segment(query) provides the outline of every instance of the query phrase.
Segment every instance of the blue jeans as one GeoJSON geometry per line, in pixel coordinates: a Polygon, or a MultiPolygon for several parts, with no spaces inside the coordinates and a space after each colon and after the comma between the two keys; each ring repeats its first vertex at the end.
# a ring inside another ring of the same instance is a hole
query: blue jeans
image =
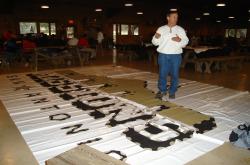
{"type": "Polygon", "coordinates": [[[168,91],[167,86],[167,77],[170,76],[171,78],[171,83],[169,89],[169,94],[172,95],[177,91],[179,80],[179,69],[181,64],[182,58],[181,54],[164,54],[160,53],[158,57],[159,70],[159,74],[158,87],[161,92],[165,93],[168,91]]]}

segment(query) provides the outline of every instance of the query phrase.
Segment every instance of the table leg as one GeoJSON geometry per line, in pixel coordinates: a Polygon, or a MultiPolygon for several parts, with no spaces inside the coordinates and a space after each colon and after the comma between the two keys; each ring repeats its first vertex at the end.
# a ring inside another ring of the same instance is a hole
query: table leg
{"type": "Polygon", "coordinates": [[[38,70],[38,55],[36,51],[35,52],[35,72],[39,71],[38,70]]]}
{"type": "Polygon", "coordinates": [[[74,48],[76,49],[76,52],[78,56],[80,62],[81,68],[83,65],[83,61],[80,50],[78,48],[74,48]]]}
{"type": "Polygon", "coordinates": [[[211,68],[212,62],[208,61],[206,62],[205,63],[205,71],[203,72],[211,74],[211,68]]]}
{"type": "Polygon", "coordinates": [[[223,66],[221,66],[222,68],[223,71],[227,71],[228,65],[226,61],[224,61],[224,63],[223,61],[221,65],[223,66]]]}
{"type": "Polygon", "coordinates": [[[195,62],[195,70],[198,72],[202,72],[202,62],[195,62]]]}
{"type": "Polygon", "coordinates": [[[181,68],[185,68],[186,62],[187,61],[182,61],[181,66],[181,68]]]}
{"type": "Polygon", "coordinates": [[[220,70],[220,62],[219,61],[215,61],[215,70],[220,70]]]}

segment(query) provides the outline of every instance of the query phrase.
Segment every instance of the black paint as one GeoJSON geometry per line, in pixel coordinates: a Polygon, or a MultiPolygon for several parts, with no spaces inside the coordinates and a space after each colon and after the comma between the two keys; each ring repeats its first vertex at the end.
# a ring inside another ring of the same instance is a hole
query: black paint
{"type": "Polygon", "coordinates": [[[71,89],[71,87],[67,85],[61,87],[65,90],[70,89],[71,89]]]}
{"type": "MultiPolygon", "coordinates": [[[[123,132],[127,137],[131,138],[131,141],[139,143],[141,147],[145,148],[149,148],[153,150],[157,150],[161,147],[168,147],[171,143],[178,139],[182,140],[185,138],[189,138],[193,133],[192,129],[184,133],[179,130],[179,126],[171,123],[167,123],[162,125],[171,129],[176,132],[177,132],[178,136],[174,137],[165,141],[159,141],[153,140],[143,135],[136,131],[132,128],[128,128],[128,130],[123,132]]],[[[72,86],[72,81],[62,79],[58,76],[55,77],[51,76],[46,76],[42,79],[34,75],[30,75],[31,78],[42,85],[48,87],[51,92],[62,94],[59,96],[66,100],[71,100],[76,98],[69,93],[72,91],[90,91],[90,89],[85,88],[80,85],[76,85],[72,86]],[[44,80],[45,78],[52,79],[48,81],[44,80]]],[[[99,109],[112,107],[117,104],[113,103],[97,106],[92,106],[85,103],[79,100],[76,101],[72,102],[72,105],[84,111],[90,111],[88,114],[96,119],[103,118],[107,115],[99,111],[99,109]]],[[[139,116],[133,117],[119,121],[115,119],[123,109],[117,109],[115,110],[111,111],[107,114],[115,114],[111,118],[106,125],[114,127],[115,126],[138,120],[144,120],[146,121],[151,119],[156,115],[142,114],[139,116]]],[[[63,129],[71,129],[65,134],[69,135],[90,130],[88,128],[80,129],[84,124],[76,124],[76,125],[60,128],[63,129]]],[[[49,115],[50,120],[55,120],[60,121],[65,120],[71,118],[70,114],[64,113],[60,113],[62,114],[49,115]]],[[[152,134],[158,134],[164,131],[150,124],[147,124],[144,130],[152,134]]],[[[112,99],[108,97],[103,97],[101,98],[93,99],[88,101],[88,103],[99,101],[105,102],[112,99]]],[[[106,154],[115,153],[121,156],[121,160],[123,160],[127,157],[119,151],[111,150],[106,154]]],[[[98,96],[99,94],[95,92],[90,93],[85,93],[77,95],[76,97],[87,96],[98,96]]],[[[95,139],[86,141],[78,144],[84,144],[93,142],[101,140],[101,138],[97,138],[95,139]]],[[[54,109],[54,108],[59,109],[57,105],[51,107],[41,108],[41,110],[54,109]]],[[[157,111],[159,111],[170,108],[162,104],[157,111]]],[[[103,85],[107,88],[113,85],[107,84],[103,85]]],[[[35,100],[39,103],[46,100],[35,100]]],[[[134,94],[129,91],[126,91],[127,94],[134,94]]],[[[126,104],[123,104],[118,107],[126,106],[126,104]]]]}
{"type": "Polygon", "coordinates": [[[94,119],[104,118],[106,115],[103,113],[99,111],[95,110],[94,111],[89,113],[90,116],[94,117],[94,119]]]}
{"type": "Polygon", "coordinates": [[[176,130],[180,127],[178,125],[171,123],[167,123],[163,125],[173,130],[176,130]]]}
{"type": "Polygon", "coordinates": [[[207,131],[211,130],[216,127],[215,119],[212,117],[208,120],[205,120],[203,121],[199,124],[194,124],[193,126],[199,130],[195,132],[200,133],[202,134],[207,131]]]}
{"type": "Polygon", "coordinates": [[[232,131],[229,137],[229,141],[232,142],[236,142],[239,138],[238,134],[233,131],[232,131]]]}
{"type": "Polygon", "coordinates": [[[53,87],[49,88],[50,91],[54,93],[63,93],[63,91],[58,89],[57,87],[53,87]]]}
{"type": "Polygon", "coordinates": [[[76,124],[76,125],[64,127],[60,129],[66,129],[73,128],[65,134],[68,134],[66,135],[74,134],[85,131],[90,130],[88,128],[86,129],[78,129],[81,128],[83,124],[76,124]]]}
{"type": "Polygon", "coordinates": [[[41,85],[45,87],[50,87],[54,86],[45,81],[43,81],[39,83],[41,84],[41,85]]]}
{"type": "Polygon", "coordinates": [[[77,91],[81,91],[85,92],[90,90],[90,89],[80,86],[77,85],[72,87],[67,85],[68,86],[63,86],[61,87],[62,86],[57,85],[59,86],[54,86],[48,89],[54,93],[61,93],[66,92],[77,91]],[[63,89],[61,91],[60,87],[63,89]]]}
{"type": "Polygon", "coordinates": [[[115,104],[116,103],[107,104],[99,106],[92,106],[84,103],[78,100],[74,102],[72,102],[72,105],[84,111],[93,111],[88,114],[93,117],[94,117],[94,119],[104,118],[106,115],[103,113],[99,111],[98,110],[98,109],[107,108],[111,106],[114,106],[115,104]]]}
{"type": "Polygon", "coordinates": [[[50,101],[46,99],[48,98],[43,98],[39,99],[30,100],[33,101],[34,104],[45,103],[45,102],[49,102],[50,101]]]}
{"type": "Polygon", "coordinates": [[[103,108],[105,108],[115,105],[115,103],[112,103],[99,106],[92,106],[84,103],[78,100],[74,102],[72,102],[72,105],[76,106],[76,107],[85,111],[88,110],[97,110],[103,108]]]}
{"type": "Polygon", "coordinates": [[[123,124],[134,121],[141,119],[142,120],[147,120],[151,119],[156,115],[150,115],[144,114],[140,116],[134,117],[132,117],[128,119],[118,121],[115,119],[118,114],[119,114],[121,110],[117,111],[116,111],[114,115],[112,117],[108,122],[109,123],[105,124],[113,127],[118,125],[123,124]]]}
{"type": "Polygon", "coordinates": [[[190,130],[184,133],[181,132],[177,130],[173,130],[176,131],[179,135],[179,136],[163,141],[157,141],[153,140],[148,137],[145,136],[134,130],[134,128],[127,128],[129,129],[123,132],[132,142],[138,143],[142,148],[148,148],[154,151],[160,150],[158,149],[161,147],[167,147],[171,145],[171,141],[173,144],[177,139],[182,141],[186,138],[190,138],[193,133],[194,132],[190,130]]]}
{"type": "Polygon", "coordinates": [[[114,85],[107,83],[106,83],[101,87],[99,88],[107,88],[115,86],[114,85]]]}
{"type": "Polygon", "coordinates": [[[66,93],[63,94],[61,94],[60,97],[63,98],[63,99],[69,101],[67,100],[71,100],[75,98],[70,95],[66,93]]]}
{"type": "Polygon", "coordinates": [[[33,74],[27,74],[27,76],[28,76],[33,80],[37,82],[41,85],[45,87],[51,87],[61,85],[69,85],[74,83],[70,81],[65,79],[66,78],[61,78],[58,76],[52,76],[46,75],[41,77],[43,78],[39,78],[39,74],[38,76],[33,74]],[[51,83],[48,82],[52,81],[51,82],[51,83]],[[49,81],[46,81],[47,80],[49,81]]]}
{"type": "Polygon", "coordinates": [[[94,138],[96,139],[86,140],[88,141],[78,143],[78,145],[87,144],[91,143],[102,140],[102,138],[94,138]]]}
{"type": "Polygon", "coordinates": [[[113,99],[108,97],[104,97],[102,98],[98,98],[90,100],[88,100],[89,104],[91,102],[102,101],[103,102],[113,99]]]}
{"type": "Polygon", "coordinates": [[[60,109],[57,105],[53,105],[53,106],[41,108],[40,110],[47,110],[56,109],[60,109]]]}
{"type": "Polygon", "coordinates": [[[117,154],[121,156],[121,159],[120,160],[122,161],[128,157],[124,154],[120,152],[122,151],[112,150],[108,152],[106,152],[106,154],[110,154],[113,153],[117,154]]]}
{"type": "Polygon", "coordinates": [[[158,134],[164,131],[162,131],[162,130],[148,123],[146,126],[147,126],[145,129],[145,131],[149,132],[151,134],[158,134]]]}
{"type": "Polygon", "coordinates": [[[32,93],[28,94],[24,94],[28,97],[33,97],[41,95],[41,93],[32,93]]]}
{"type": "Polygon", "coordinates": [[[77,96],[77,97],[88,96],[98,96],[99,94],[95,92],[91,93],[84,94],[78,95],[77,96]]]}
{"type": "Polygon", "coordinates": [[[71,118],[71,115],[65,113],[62,113],[58,114],[50,115],[49,118],[51,120],[61,121],[71,118]]]}

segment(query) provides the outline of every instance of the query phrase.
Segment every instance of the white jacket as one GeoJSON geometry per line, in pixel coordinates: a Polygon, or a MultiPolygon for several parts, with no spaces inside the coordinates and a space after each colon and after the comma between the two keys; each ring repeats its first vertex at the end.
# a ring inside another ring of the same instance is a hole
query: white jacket
{"type": "Polygon", "coordinates": [[[151,42],[156,46],[158,46],[157,50],[159,53],[168,54],[180,54],[183,52],[182,48],[186,46],[188,44],[189,40],[184,29],[181,27],[177,25],[171,28],[167,25],[166,25],[159,27],[157,31],[155,31],[161,35],[161,37],[157,39],[154,35],[151,42]],[[172,37],[176,37],[177,34],[181,39],[181,41],[179,42],[174,41],[173,42],[172,37]]]}
{"type": "Polygon", "coordinates": [[[102,43],[102,42],[104,39],[103,33],[102,32],[98,32],[97,37],[97,39],[98,43],[102,43]]]}

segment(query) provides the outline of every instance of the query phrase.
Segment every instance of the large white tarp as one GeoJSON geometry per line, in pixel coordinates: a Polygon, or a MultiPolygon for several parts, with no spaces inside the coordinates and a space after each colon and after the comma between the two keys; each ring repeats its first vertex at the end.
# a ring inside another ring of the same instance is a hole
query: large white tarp
{"type": "MultiPolygon", "coordinates": [[[[192,108],[197,111],[214,116],[216,120],[217,128],[202,135],[193,133],[191,137],[186,138],[182,141],[177,139],[170,145],[161,145],[154,150],[152,146],[157,146],[155,142],[165,141],[179,136],[180,134],[174,130],[166,126],[166,123],[171,123],[177,126],[179,131],[185,133],[189,131],[194,131],[193,128],[182,123],[159,115],[154,116],[148,111],[146,107],[128,100],[113,96],[90,87],[86,85],[82,85],[75,81],[58,74],[52,73],[40,73],[32,75],[47,83],[45,85],[33,77],[22,74],[8,75],[0,77],[0,98],[33,153],[40,164],[44,164],[44,161],[75,147],[80,143],[84,143],[98,150],[106,153],[129,164],[133,164],[137,165],[144,164],[155,164],[159,165],[168,163],[172,165],[184,164],[217,147],[227,140],[230,131],[240,123],[245,121],[249,121],[249,103],[250,97],[248,93],[241,92],[225,88],[182,79],[175,103],[192,108]],[[82,94],[86,94],[69,100],[65,99],[60,95],[63,93],[69,93],[75,96],[82,94]],[[140,141],[146,140],[154,143],[148,146],[141,142],[140,141]],[[154,127],[155,132],[150,131],[149,127],[154,127]],[[98,107],[98,111],[94,109],[92,107],[98,107]],[[138,135],[139,141],[134,137],[138,135]],[[129,120],[137,117],[137,120],[129,120]],[[119,151],[119,154],[112,151],[119,151]]],[[[121,69],[112,72],[112,68],[104,68],[103,73],[108,76],[123,78],[131,76],[137,77],[138,79],[148,81],[148,88],[155,91],[157,84],[157,75],[132,69],[127,72],[121,69]]],[[[92,72],[98,72],[96,68],[92,68],[92,72]]],[[[89,73],[83,69],[78,72],[82,72],[89,73]]]]}

